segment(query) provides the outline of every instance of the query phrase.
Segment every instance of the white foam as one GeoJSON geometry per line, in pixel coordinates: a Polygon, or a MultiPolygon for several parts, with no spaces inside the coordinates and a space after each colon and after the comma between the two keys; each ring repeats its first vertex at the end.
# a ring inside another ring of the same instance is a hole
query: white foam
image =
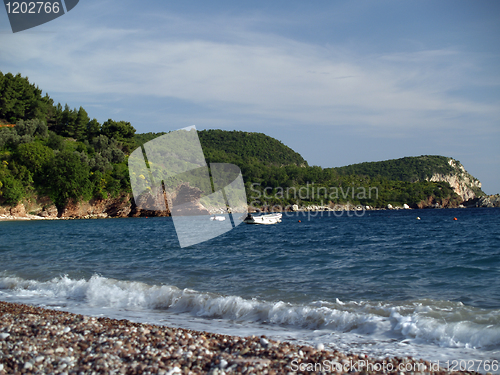
{"type": "Polygon", "coordinates": [[[346,350],[343,346],[373,355],[383,356],[387,350],[391,355],[414,355],[420,353],[427,353],[436,357],[436,349],[440,356],[449,351],[476,359],[488,359],[492,356],[500,357],[500,311],[474,308],[457,302],[425,300],[400,303],[356,301],[346,302],[338,300],[334,302],[318,301],[307,304],[294,304],[281,301],[273,302],[207,293],[164,285],[150,285],[139,282],[120,281],[95,275],[88,279],[73,279],[63,276],[44,282],[9,276],[0,276],[0,299],[62,308],[75,312],[148,321],[163,324],[178,323],[194,329],[210,326],[221,333],[240,335],[246,329],[262,331],[269,336],[315,343],[321,342],[332,348],[346,350]]]}

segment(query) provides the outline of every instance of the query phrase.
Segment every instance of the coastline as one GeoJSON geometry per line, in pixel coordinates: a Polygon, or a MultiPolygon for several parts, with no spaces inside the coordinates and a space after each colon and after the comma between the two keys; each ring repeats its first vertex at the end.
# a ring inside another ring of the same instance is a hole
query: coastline
{"type": "Polygon", "coordinates": [[[359,355],[324,350],[321,345],[316,348],[271,340],[264,337],[240,337],[139,323],[102,317],[97,318],[21,304],[0,301],[0,375],[20,372],[29,373],[81,374],[106,373],[140,374],[144,373],[163,374],[191,373],[196,374],[257,374],[334,373],[361,373],[366,374],[389,373],[397,374],[410,373],[443,374],[479,374],[473,371],[458,372],[446,370],[421,359],[405,358],[391,358],[377,359],[359,355]]]}
{"type": "MultiPolygon", "coordinates": [[[[402,207],[380,207],[344,205],[338,205],[338,207],[330,208],[319,206],[307,206],[296,209],[280,210],[276,210],[269,206],[255,207],[249,206],[248,212],[253,213],[264,213],[275,212],[303,214],[312,213],[322,213],[355,212],[378,211],[385,211],[414,210],[416,211],[432,209],[448,209],[487,208],[500,208],[496,205],[488,206],[473,206],[447,207],[420,208],[402,207]]],[[[109,215],[106,213],[63,216],[51,215],[53,216],[43,216],[23,213],[19,214],[4,213],[0,215],[0,222],[7,221],[28,221],[33,220],[37,221],[50,220],[74,220],[97,219],[137,218],[138,217],[170,217],[170,212],[157,214],[153,211],[149,211],[138,215],[109,215]]],[[[219,211],[223,211],[221,208],[219,211]]]]}
{"type": "MultiPolygon", "coordinates": [[[[171,216],[170,210],[161,211],[145,210],[138,207],[129,193],[112,198],[102,199],[92,199],[88,201],[76,201],[72,200],[62,209],[58,209],[47,196],[21,202],[14,206],[6,206],[0,205],[0,221],[21,220],[60,220],[83,219],[121,218],[134,217],[160,217],[171,216]]],[[[500,207],[500,195],[493,195],[468,200],[458,205],[450,205],[429,200],[425,205],[411,206],[407,204],[398,205],[388,204],[383,207],[377,207],[366,205],[346,203],[333,203],[319,205],[312,203],[296,204],[284,206],[280,205],[271,205],[253,202],[245,209],[251,213],[261,213],[273,212],[292,213],[355,212],[394,210],[410,210],[456,208],[483,208],[500,207]]],[[[228,212],[226,207],[201,207],[200,213],[213,215],[228,212]]]]}

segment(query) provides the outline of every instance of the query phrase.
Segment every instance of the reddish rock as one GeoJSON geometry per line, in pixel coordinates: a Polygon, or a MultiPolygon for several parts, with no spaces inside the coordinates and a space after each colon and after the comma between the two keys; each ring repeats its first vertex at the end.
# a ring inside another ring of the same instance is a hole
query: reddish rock
{"type": "Polygon", "coordinates": [[[24,204],[21,204],[21,203],[16,206],[11,208],[10,210],[10,214],[13,216],[18,217],[26,217],[26,212],[24,204]]]}
{"type": "MultiPolygon", "coordinates": [[[[46,218],[72,218],[76,219],[85,218],[130,217],[158,217],[171,216],[167,195],[163,191],[155,196],[150,194],[144,197],[138,206],[130,194],[122,194],[115,198],[99,199],[92,199],[89,201],[80,201],[70,200],[64,208],[58,210],[48,197],[38,197],[34,201],[29,200],[25,202],[26,208],[24,204],[19,204],[15,207],[0,207],[0,214],[11,215],[17,217],[26,217],[26,211],[40,216],[46,218]],[[138,207],[160,207],[165,206],[166,210],[143,209],[138,207]]],[[[177,205],[183,204],[183,215],[192,215],[209,214],[207,210],[200,204],[199,199],[202,194],[201,190],[191,187],[187,184],[182,184],[175,191],[169,194],[169,198],[177,205]]]]}
{"type": "Polygon", "coordinates": [[[89,201],[85,201],[77,202],[71,199],[64,209],[58,211],[58,217],[69,218],[81,218],[104,217],[128,217],[131,211],[131,203],[129,194],[124,194],[115,198],[99,199],[92,199],[89,201]]]}

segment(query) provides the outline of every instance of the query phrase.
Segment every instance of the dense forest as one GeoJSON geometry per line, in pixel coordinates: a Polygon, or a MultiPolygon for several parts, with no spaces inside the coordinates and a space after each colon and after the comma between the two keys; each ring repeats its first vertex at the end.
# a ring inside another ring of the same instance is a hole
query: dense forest
{"type": "MultiPolygon", "coordinates": [[[[197,131],[207,162],[223,162],[239,164],[244,164],[261,163],[278,166],[289,165],[307,166],[308,165],[301,155],[279,141],[264,134],[260,133],[237,131],[226,131],[214,129],[197,131]]],[[[159,136],[167,134],[168,133],[147,133],[135,135],[135,141],[137,145],[141,145],[159,136]]]]}
{"type": "MultiPolygon", "coordinates": [[[[47,195],[60,210],[71,200],[103,199],[131,192],[127,163],[128,155],[137,147],[165,133],[137,134],[130,122],[109,119],[101,124],[90,117],[84,107],[74,108],[54,102],[49,96],[21,75],[0,74],[0,204],[13,206],[25,199],[47,195]]],[[[417,206],[420,202],[429,200],[459,202],[459,198],[447,183],[428,182],[424,179],[433,173],[450,173],[450,168],[445,157],[429,156],[372,163],[365,163],[338,168],[324,168],[310,165],[297,153],[277,140],[263,134],[237,131],[203,130],[198,133],[207,162],[233,163],[239,166],[243,174],[249,202],[258,205],[323,204],[347,203],[383,207],[388,204],[417,206]]]]}
{"type": "Polygon", "coordinates": [[[441,156],[431,156],[426,155],[418,157],[404,157],[404,158],[375,162],[367,162],[336,168],[337,172],[342,175],[363,175],[371,177],[375,177],[380,176],[392,180],[396,180],[412,182],[420,181],[431,177],[434,173],[443,174],[448,174],[454,172],[453,167],[448,164],[448,158],[441,156]]]}
{"type": "Polygon", "coordinates": [[[4,204],[14,205],[26,198],[38,195],[48,195],[58,208],[64,207],[70,198],[76,199],[107,198],[110,194],[115,196],[123,191],[128,192],[130,188],[126,155],[136,147],[134,139],[135,130],[129,122],[109,120],[101,124],[95,119],[91,119],[82,107],[70,109],[68,105],[55,104],[48,95],[42,96],[42,91],[19,74],[15,76],[9,73],[4,75],[0,73],[0,198],[4,204]]]}

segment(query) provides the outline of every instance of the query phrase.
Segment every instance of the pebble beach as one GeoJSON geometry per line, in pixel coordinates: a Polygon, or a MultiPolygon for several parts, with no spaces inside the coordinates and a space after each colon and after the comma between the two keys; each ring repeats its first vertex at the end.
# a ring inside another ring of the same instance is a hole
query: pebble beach
{"type": "Polygon", "coordinates": [[[138,323],[101,317],[91,317],[21,304],[0,301],[0,375],[9,374],[205,374],[309,374],[328,373],[373,374],[377,373],[398,374],[475,374],[475,372],[449,372],[421,359],[403,358],[368,358],[363,355],[350,354],[325,350],[321,344],[317,347],[300,346],[285,342],[273,341],[263,336],[239,337],[138,323]]]}

